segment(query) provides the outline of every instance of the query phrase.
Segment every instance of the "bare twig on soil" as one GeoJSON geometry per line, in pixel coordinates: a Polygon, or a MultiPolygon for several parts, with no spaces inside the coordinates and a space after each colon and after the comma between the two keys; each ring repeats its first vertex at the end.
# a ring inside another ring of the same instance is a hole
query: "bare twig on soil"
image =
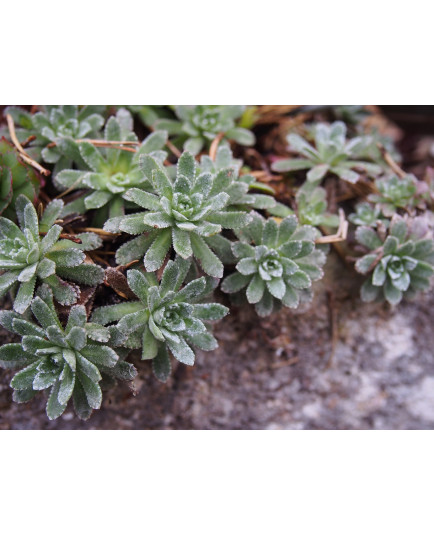
{"type": "Polygon", "coordinates": [[[348,222],[346,219],[343,209],[339,209],[339,216],[340,220],[338,229],[336,234],[327,236],[323,236],[315,240],[316,244],[330,244],[344,241],[347,239],[348,229],[348,222]]]}
{"type": "Polygon", "coordinates": [[[50,176],[51,172],[43,167],[29,156],[24,149],[18,140],[16,135],[15,128],[12,116],[10,114],[6,114],[7,123],[11,139],[13,143],[17,149],[22,160],[24,161],[45,176],[50,176]]]}
{"type": "Polygon", "coordinates": [[[221,132],[216,136],[211,144],[209,152],[209,155],[212,161],[215,161],[217,153],[218,147],[220,143],[224,136],[224,133],[221,132]]]}
{"type": "Polygon", "coordinates": [[[385,161],[395,174],[401,179],[405,177],[406,175],[405,171],[394,161],[391,155],[390,155],[382,144],[378,143],[377,145],[385,161]]]}

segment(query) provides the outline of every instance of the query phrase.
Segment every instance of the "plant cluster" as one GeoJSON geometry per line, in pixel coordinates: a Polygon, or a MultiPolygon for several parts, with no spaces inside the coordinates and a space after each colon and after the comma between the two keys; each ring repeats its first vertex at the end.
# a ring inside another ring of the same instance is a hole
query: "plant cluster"
{"type": "Polygon", "coordinates": [[[279,160],[272,166],[275,171],[284,172],[300,170],[309,170],[306,177],[309,182],[319,183],[329,174],[336,175],[341,179],[355,184],[359,179],[362,172],[376,177],[382,170],[377,164],[358,159],[358,150],[366,144],[366,138],[359,136],[347,140],[347,128],[344,122],[337,121],[330,125],[319,123],[313,127],[313,135],[315,146],[298,134],[293,133],[288,136],[288,141],[291,151],[305,157],[279,160]]]}
{"type": "Polygon", "coordinates": [[[151,363],[156,379],[167,382],[171,372],[171,359],[192,367],[196,349],[210,351],[218,348],[212,325],[226,316],[230,310],[220,302],[251,305],[260,317],[269,315],[283,306],[293,309],[312,298],[314,283],[322,278],[330,242],[343,240],[342,207],[350,212],[361,254],[354,266],[367,278],[361,289],[363,300],[384,299],[393,305],[418,290],[427,290],[434,266],[434,242],[422,214],[428,214],[431,195],[413,175],[390,175],[387,163],[371,151],[373,139],[352,126],[364,110],[341,110],[351,126],[349,130],[341,120],[330,125],[318,123],[306,133],[306,140],[294,132],[288,135],[290,150],[304,157],[282,160],[272,157],[275,172],[290,172],[283,180],[292,195],[290,204],[279,201],[279,192],[259,179],[264,171],[252,171],[238,155],[249,155],[239,146],[255,144],[254,132],[243,127],[254,120],[255,109],[244,106],[140,106],[121,107],[44,106],[34,113],[13,106],[6,110],[15,123],[15,134],[25,147],[27,158],[4,139],[0,145],[0,296],[8,296],[13,310],[0,311],[0,324],[22,340],[0,348],[0,366],[18,370],[12,380],[14,401],[27,402],[39,391],[50,389],[46,410],[50,420],[62,415],[71,399],[78,417],[85,419],[102,404],[102,391],[116,380],[131,381],[138,372],[130,362],[136,356],[151,363]],[[141,140],[134,130],[134,113],[149,128],[141,140]],[[42,163],[51,169],[47,192],[38,171],[42,163]],[[354,188],[360,183],[367,192],[362,203],[354,203],[354,188]],[[336,201],[339,186],[342,190],[346,205],[336,201]]]}
{"type": "Polygon", "coordinates": [[[175,135],[175,142],[194,155],[198,154],[204,147],[208,146],[219,134],[226,139],[234,141],[241,145],[252,146],[255,142],[255,137],[251,131],[237,125],[237,122],[245,112],[247,107],[243,105],[224,106],[220,105],[178,105],[172,107],[175,117],[174,119],[160,118],[155,119],[153,126],[158,129],[166,130],[171,136],[175,135]]]}

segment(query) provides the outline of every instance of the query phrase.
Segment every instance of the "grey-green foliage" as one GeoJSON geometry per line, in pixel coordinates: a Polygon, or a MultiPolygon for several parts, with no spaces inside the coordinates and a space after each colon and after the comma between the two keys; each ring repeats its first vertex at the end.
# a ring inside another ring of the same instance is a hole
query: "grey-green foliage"
{"type": "Polygon", "coordinates": [[[414,175],[409,174],[401,178],[394,175],[379,179],[375,183],[378,193],[371,194],[368,199],[378,207],[385,216],[390,218],[396,213],[398,209],[412,209],[421,201],[417,194],[418,188],[418,181],[414,175]]]}
{"type": "Polygon", "coordinates": [[[149,271],[155,271],[161,267],[171,247],[184,259],[193,257],[197,259],[206,273],[212,276],[221,278],[223,274],[223,264],[213,251],[224,248],[227,241],[222,244],[217,238],[223,229],[239,229],[248,223],[250,216],[244,211],[228,210],[230,195],[224,191],[232,182],[232,170],[223,170],[214,175],[208,172],[196,174],[196,161],[190,153],[184,152],[178,162],[175,179],[171,179],[166,168],[157,160],[149,156],[143,156],[142,161],[145,175],[151,179],[154,193],[134,188],[127,191],[122,197],[147,210],[146,211],[107,221],[104,228],[109,231],[120,230],[127,233],[141,235],[117,249],[116,259],[119,264],[124,264],[144,256],[145,268],[149,271]]]}
{"type": "Polygon", "coordinates": [[[389,222],[388,220],[384,218],[379,207],[368,202],[363,202],[356,205],[356,212],[349,215],[348,219],[353,223],[358,226],[362,226],[375,227],[380,224],[386,227],[388,226],[389,222]]]}
{"type": "Polygon", "coordinates": [[[402,162],[402,156],[398,150],[392,137],[381,133],[377,128],[373,127],[367,133],[362,135],[363,143],[362,143],[356,147],[355,151],[357,159],[373,161],[383,167],[384,165],[384,156],[380,147],[387,151],[394,161],[398,163],[402,162]]]}
{"type": "Polygon", "coordinates": [[[408,221],[398,215],[393,217],[388,234],[382,229],[375,230],[369,227],[359,227],[356,232],[356,238],[369,252],[356,262],[356,269],[359,273],[370,276],[363,285],[361,291],[361,296],[364,301],[373,301],[377,299],[384,299],[393,305],[398,304],[404,296],[411,295],[420,290],[427,290],[430,285],[429,279],[434,273],[434,243],[431,237],[427,237],[427,229],[416,220],[408,221]]]}
{"type": "Polygon", "coordinates": [[[138,115],[141,120],[145,125],[149,127],[153,127],[157,120],[164,118],[170,118],[172,113],[168,110],[166,106],[152,105],[128,105],[124,106],[133,113],[138,115]]]}
{"type": "Polygon", "coordinates": [[[99,308],[95,310],[92,320],[105,325],[118,321],[117,329],[128,338],[124,345],[134,348],[141,348],[142,360],[153,360],[153,371],[159,380],[166,381],[170,373],[171,367],[168,351],[180,362],[192,366],[196,358],[192,345],[208,352],[217,348],[218,343],[209,330],[209,322],[220,320],[228,313],[228,308],[216,303],[200,303],[213,289],[217,282],[211,278],[202,277],[191,281],[180,290],[192,263],[179,257],[174,261],[169,261],[164,270],[160,284],[154,274],[130,269],[127,274],[128,284],[139,300],[99,308]]]}
{"type": "Polygon", "coordinates": [[[315,241],[319,234],[317,230],[310,226],[299,226],[297,218],[293,215],[282,220],[279,225],[274,219],[266,219],[254,212],[251,223],[238,233],[239,240],[232,245],[233,252],[238,261],[235,272],[224,279],[221,287],[224,292],[235,293],[245,289],[248,302],[254,305],[259,316],[268,316],[282,303],[285,307],[296,308],[302,299],[309,298],[312,282],[321,279],[323,275],[322,267],[326,259],[325,253],[316,247],[315,241]]]}
{"type": "Polygon", "coordinates": [[[270,209],[276,206],[276,202],[273,196],[275,191],[265,184],[256,181],[255,177],[247,173],[241,175],[240,172],[242,165],[242,161],[233,158],[233,154],[230,148],[226,146],[220,146],[217,151],[215,161],[214,161],[207,155],[202,155],[198,169],[198,172],[210,173],[216,175],[221,172],[226,172],[231,181],[225,187],[223,191],[230,196],[227,206],[231,206],[248,210],[253,209],[270,209]]]}
{"type": "Polygon", "coordinates": [[[0,269],[4,272],[0,276],[0,297],[13,287],[19,287],[14,302],[15,311],[22,313],[29,307],[37,282],[45,282],[50,286],[58,302],[67,305],[75,304],[80,294],[79,287],[73,283],[69,283],[62,278],[87,285],[96,285],[102,282],[105,273],[99,266],[85,263],[84,251],[98,248],[101,240],[93,233],[84,233],[76,236],[82,242],[78,244],[69,240],[59,239],[63,227],[55,223],[63,207],[62,200],[55,200],[48,204],[40,222],[34,206],[27,197],[21,195],[17,198],[16,210],[19,226],[5,218],[0,218],[0,269]]]}
{"type": "Polygon", "coordinates": [[[5,111],[14,118],[21,141],[31,135],[37,136],[29,147],[38,149],[43,160],[50,164],[54,164],[54,175],[62,170],[71,167],[74,162],[80,166],[84,165],[76,140],[86,138],[92,138],[99,137],[99,132],[104,123],[104,118],[101,114],[104,110],[103,106],[51,105],[41,106],[41,111],[31,114],[20,108],[10,107],[5,111]],[[52,143],[56,145],[52,147],[46,147],[52,143]]]}
{"type": "Polygon", "coordinates": [[[333,107],[333,112],[336,118],[350,125],[358,125],[371,114],[364,105],[340,105],[333,107]]]}
{"type": "Polygon", "coordinates": [[[101,407],[102,395],[100,383],[104,375],[121,379],[133,379],[136,374],[134,367],[122,361],[110,345],[115,327],[109,329],[94,323],[88,323],[85,307],[78,305],[71,308],[65,329],[58,318],[50,289],[44,284],[38,295],[32,300],[31,309],[37,323],[27,320],[11,311],[0,311],[0,325],[21,337],[21,342],[3,345],[0,349],[0,366],[4,368],[20,369],[11,380],[11,386],[14,390],[13,399],[17,402],[26,402],[33,398],[37,392],[50,389],[46,409],[49,419],[57,419],[65,410],[69,401],[72,397],[76,414],[83,419],[88,419],[92,411],[101,407]]]}
{"type": "Polygon", "coordinates": [[[297,214],[299,222],[304,225],[337,227],[339,224],[339,219],[337,215],[328,212],[328,206],[326,190],[312,182],[306,181],[299,189],[296,194],[297,210],[297,214]]]}
{"type": "MultiPolygon", "coordinates": [[[[149,135],[137,148],[137,152],[133,152],[129,146],[126,151],[118,148],[98,148],[89,142],[80,142],[79,147],[79,152],[85,164],[80,170],[64,170],[55,176],[54,181],[59,188],[82,189],[89,190],[86,194],[78,200],[65,207],[64,214],[75,212],[83,213],[88,210],[95,209],[104,209],[98,212],[101,226],[108,217],[121,216],[125,211],[125,201],[122,195],[129,189],[133,187],[141,187],[147,180],[139,166],[140,157],[145,154],[151,153],[157,158],[164,160],[166,154],[162,150],[167,140],[167,133],[163,131],[158,131],[149,135]]],[[[137,137],[133,130],[133,123],[131,115],[127,110],[121,109],[108,120],[104,132],[104,140],[109,142],[122,141],[137,142],[137,137]]]]}
{"type": "Polygon", "coordinates": [[[364,138],[360,136],[347,140],[347,128],[343,122],[337,121],[330,125],[319,123],[313,127],[315,146],[297,134],[289,134],[288,139],[291,150],[302,155],[305,158],[286,159],[275,162],[272,167],[274,171],[283,172],[302,170],[308,170],[307,177],[308,181],[318,183],[328,174],[333,174],[350,183],[355,183],[359,180],[361,171],[376,177],[383,169],[379,166],[357,158],[358,147],[365,143],[364,138]]]}
{"type": "Polygon", "coordinates": [[[252,132],[246,129],[236,126],[236,121],[241,117],[247,107],[243,105],[175,105],[173,109],[178,119],[161,119],[157,120],[154,126],[157,128],[167,130],[170,135],[178,136],[179,141],[183,144],[183,148],[195,155],[197,154],[219,134],[223,133],[226,139],[234,140],[241,145],[253,145],[255,142],[255,138],[252,132]]]}

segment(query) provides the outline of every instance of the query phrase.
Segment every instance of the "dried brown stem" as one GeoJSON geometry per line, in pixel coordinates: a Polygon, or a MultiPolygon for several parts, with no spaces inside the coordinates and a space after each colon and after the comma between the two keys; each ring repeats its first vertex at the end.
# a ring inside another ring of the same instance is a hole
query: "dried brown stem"
{"type": "Polygon", "coordinates": [[[406,175],[405,171],[395,162],[390,154],[381,143],[378,143],[377,145],[385,161],[394,173],[401,179],[405,177],[406,175]]]}
{"type": "MultiPolygon", "coordinates": [[[[79,143],[86,142],[90,143],[96,147],[109,148],[131,152],[136,153],[136,149],[128,147],[132,145],[137,146],[141,144],[139,142],[129,141],[108,141],[104,140],[82,139],[77,139],[76,142],[79,143]]],[[[57,146],[56,142],[52,142],[47,145],[47,148],[52,148],[57,146]]]]}
{"type": "MultiPolygon", "coordinates": [[[[66,233],[61,233],[59,236],[60,239],[63,239],[71,241],[75,243],[80,244],[82,243],[82,240],[74,235],[66,233]]],[[[40,232],[38,233],[42,236],[44,236],[48,233],[44,232],[40,232]]]]}
{"type": "Polygon", "coordinates": [[[45,176],[49,176],[51,173],[50,171],[44,168],[27,154],[22,146],[18,140],[16,135],[15,128],[12,116],[10,114],[6,114],[7,123],[11,139],[13,143],[17,149],[22,160],[24,161],[45,176]]]}
{"type": "Polygon", "coordinates": [[[345,217],[345,213],[344,213],[343,209],[339,209],[339,216],[340,220],[338,229],[336,234],[327,236],[322,236],[316,240],[316,244],[329,244],[341,242],[345,241],[347,239],[348,229],[348,222],[345,217]]]}
{"type": "Polygon", "coordinates": [[[169,140],[167,140],[166,145],[172,152],[177,158],[180,158],[182,153],[178,150],[176,146],[169,140]]]}
{"type": "Polygon", "coordinates": [[[210,146],[209,155],[212,161],[215,161],[217,153],[218,147],[220,143],[224,136],[224,133],[220,132],[214,139],[210,146]]]}
{"type": "Polygon", "coordinates": [[[92,232],[99,235],[107,237],[114,237],[112,238],[119,236],[119,233],[112,233],[105,231],[102,229],[90,227],[84,227],[82,228],[77,228],[78,233],[79,232],[92,232]]]}

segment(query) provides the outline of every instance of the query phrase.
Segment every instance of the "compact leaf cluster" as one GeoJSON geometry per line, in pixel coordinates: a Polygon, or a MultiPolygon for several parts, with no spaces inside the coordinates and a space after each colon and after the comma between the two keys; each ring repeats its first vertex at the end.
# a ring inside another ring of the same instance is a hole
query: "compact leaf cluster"
{"type": "Polygon", "coordinates": [[[0,324],[21,340],[0,347],[0,366],[16,371],[11,382],[15,402],[27,402],[39,391],[48,390],[47,415],[52,420],[62,415],[71,399],[77,416],[85,420],[102,405],[102,391],[118,380],[131,381],[137,374],[133,359],[150,360],[155,377],[165,383],[170,377],[173,358],[184,365],[193,366],[197,349],[210,352],[218,347],[212,325],[229,314],[228,305],[253,307],[261,318],[283,307],[294,309],[312,299],[315,282],[322,278],[331,243],[346,239],[332,231],[343,224],[337,210],[344,208],[355,228],[353,253],[360,252],[354,268],[366,278],[360,294],[365,301],[384,299],[393,305],[420,290],[428,290],[434,270],[434,244],[429,220],[431,193],[414,175],[392,172],[377,150],[378,136],[364,134],[353,126],[366,115],[360,110],[336,110],[336,116],[348,122],[318,123],[301,131],[288,133],[289,151],[303,157],[272,156],[269,166],[282,177],[292,194],[291,202],[282,203],[268,181],[260,181],[263,170],[252,169],[246,147],[256,144],[252,129],[259,109],[243,106],[142,106],[114,107],[46,106],[30,111],[12,107],[5,110],[15,129],[1,131],[7,137],[0,141],[0,294],[13,309],[0,311],[0,324]],[[342,199],[352,199],[348,192],[363,183],[368,192],[359,203],[336,206],[336,191],[343,192],[342,199]],[[41,165],[48,166],[49,179],[40,175],[41,165]]]}

